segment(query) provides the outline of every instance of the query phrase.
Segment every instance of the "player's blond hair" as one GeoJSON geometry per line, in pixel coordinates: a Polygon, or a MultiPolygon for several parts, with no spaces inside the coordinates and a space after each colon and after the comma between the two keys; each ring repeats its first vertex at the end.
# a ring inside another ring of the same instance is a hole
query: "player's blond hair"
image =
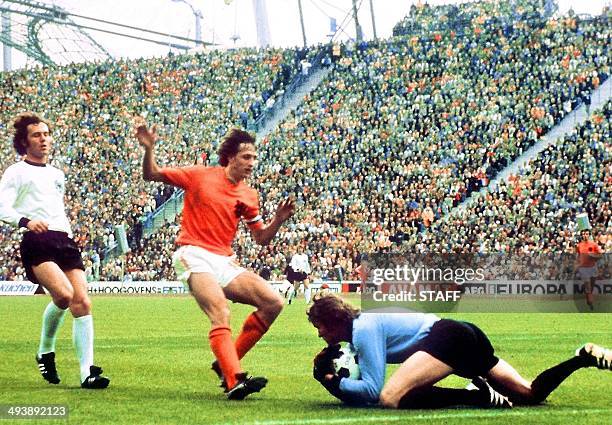
{"type": "Polygon", "coordinates": [[[352,327],[352,323],[361,313],[360,309],[353,306],[345,301],[337,295],[329,291],[323,291],[313,296],[313,303],[308,310],[307,314],[309,321],[315,325],[321,323],[333,326],[345,326],[352,327]]]}

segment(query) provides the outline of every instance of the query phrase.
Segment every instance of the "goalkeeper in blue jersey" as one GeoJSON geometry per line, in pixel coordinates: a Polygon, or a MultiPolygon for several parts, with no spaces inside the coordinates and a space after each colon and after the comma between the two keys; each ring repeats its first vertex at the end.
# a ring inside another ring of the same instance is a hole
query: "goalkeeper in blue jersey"
{"type": "Polygon", "coordinates": [[[363,313],[334,294],[326,292],[316,295],[307,314],[310,321],[329,346],[315,357],[313,375],[331,394],[347,403],[358,405],[377,404],[389,408],[409,408],[420,409],[441,408],[460,405],[499,408],[507,408],[513,405],[531,405],[540,403],[571,374],[581,368],[594,366],[612,371],[612,351],[588,342],[578,349],[573,357],[541,373],[531,383],[523,378],[511,365],[495,356],[494,350],[487,336],[475,324],[440,318],[432,314],[412,313],[363,313]],[[361,378],[356,380],[338,376],[335,372],[331,360],[342,341],[351,342],[358,354],[361,378]],[[471,379],[473,389],[454,389],[435,386],[437,382],[452,374],[471,379]],[[385,384],[386,364],[402,364],[385,384]]]}

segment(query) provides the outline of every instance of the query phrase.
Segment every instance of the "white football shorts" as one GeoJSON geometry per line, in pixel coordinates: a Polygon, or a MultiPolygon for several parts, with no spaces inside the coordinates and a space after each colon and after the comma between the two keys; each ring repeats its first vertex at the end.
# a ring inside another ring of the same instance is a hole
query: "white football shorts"
{"type": "Polygon", "coordinates": [[[592,278],[596,278],[598,274],[598,271],[596,266],[592,266],[594,267],[579,267],[578,269],[578,273],[582,281],[588,281],[592,278]]]}
{"type": "Polygon", "coordinates": [[[188,281],[191,273],[211,273],[221,287],[227,286],[233,279],[247,270],[238,264],[235,256],[225,256],[216,254],[198,246],[184,245],[177,250],[172,257],[173,263],[178,279],[182,282],[186,289],[189,289],[188,281]]]}

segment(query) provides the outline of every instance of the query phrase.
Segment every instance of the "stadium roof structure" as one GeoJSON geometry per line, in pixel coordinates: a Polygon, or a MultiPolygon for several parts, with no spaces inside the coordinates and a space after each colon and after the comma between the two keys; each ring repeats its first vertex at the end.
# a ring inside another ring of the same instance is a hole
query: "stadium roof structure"
{"type": "MultiPolygon", "coordinates": [[[[125,37],[187,51],[215,44],[176,35],[165,33],[76,14],[48,1],[44,2],[32,0],[0,0],[0,44],[19,50],[26,55],[28,61],[44,65],[63,65],[71,63],[99,61],[113,58],[111,54],[89,34],[90,30],[125,37]]],[[[8,56],[5,51],[5,70],[8,56]]]]}
{"type": "Polygon", "coordinates": [[[77,62],[103,60],[111,58],[110,54],[99,44],[84,31],[84,27],[74,22],[67,11],[56,5],[52,5],[36,1],[0,0],[0,13],[2,17],[2,30],[0,34],[0,42],[24,53],[31,60],[43,65],[60,65],[77,62]]]}

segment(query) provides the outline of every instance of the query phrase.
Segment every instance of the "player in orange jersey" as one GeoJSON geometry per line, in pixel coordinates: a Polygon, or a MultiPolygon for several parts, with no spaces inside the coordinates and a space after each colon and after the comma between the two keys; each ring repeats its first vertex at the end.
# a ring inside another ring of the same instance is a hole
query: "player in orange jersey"
{"type": "Polygon", "coordinates": [[[257,163],[257,154],[254,137],[244,131],[236,129],[231,130],[221,144],[218,152],[220,166],[208,167],[200,165],[177,168],[161,168],[155,163],[154,148],[157,137],[155,125],[150,130],[142,119],[136,122],[136,137],[144,148],[143,169],[144,180],[159,181],[185,189],[183,217],[180,232],[176,242],[179,247],[173,257],[174,266],[180,279],[186,283],[198,304],[211,321],[209,342],[216,359],[211,368],[221,377],[228,399],[241,400],[251,393],[260,391],[267,384],[267,379],[262,377],[249,377],[241,368],[239,360],[259,341],[282,310],[284,300],[260,276],[239,266],[235,259],[231,246],[237,232],[240,220],[244,220],[256,242],[266,246],[273,238],[283,223],[293,215],[295,206],[293,200],[287,199],[281,202],[272,221],[265,225],[259,211],[258,193],[245,183],[257,163]],[[228,300],[255,306],[256,310],[246,320],[240,333],[233,343],[231,334],[228,300]]]}
{"type": "Polygon", "coordinates": [[[584,287],[587,304],[592,311],[594,308],[594,301],[593,290],[597,276],[597,269],[596,265],[597,261],[602,255],[602,251],[598,244],[591,239],[591,232],[587,229],[581,230],[581,240],[577,246],[577,253],[578,255],[576,264],[578,272],[583,283],[584,287]]]}

